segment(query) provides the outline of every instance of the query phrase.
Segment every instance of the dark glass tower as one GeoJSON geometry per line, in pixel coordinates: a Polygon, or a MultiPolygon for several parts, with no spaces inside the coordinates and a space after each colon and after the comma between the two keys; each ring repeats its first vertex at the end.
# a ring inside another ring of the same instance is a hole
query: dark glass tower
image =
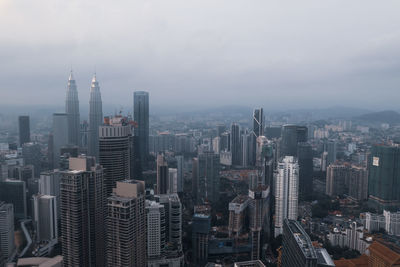
{"type": "Polygon", "coordinates": [[[133,104],[134,114],[134,120],[137,124],[137,129],[135,129],[134,135],[138,137],[138,142],[139,148],[138,146],[139,153],[138,157],[141,159],[142,169],[146,167],[147,158],[149,153],[149,93],[145,91],[135,91],[134,94],[133,104]]]}
{"type": "Polygon", "coordinates": [[[19,143],[21,147],[24,143],[26,143],[30,142],[30,121],[29,116],[19,116],[18,121],[19,119],[19,143]]]}
{"type": "Polygon", "coordinates": [[[230,139],[231,143],[230,148],[231,146],[232,160],[232,165],[240,165],[241,161],[240,144],[240,134],[239,125],[235,123],[234,122],[231,126],[231,137],[230,139]]]}
{"type": "Polygon", "coordinates": [[[299,194],[301,199],[308,199],[312,196],[313,178],[312,180],[313,170],[313,153],[312,148],[310,144],[305,142],[298,143],[298,150],[299,176],[299,194]]]}
{"type": "Polygon", "coordinates": [[[249,160],[250,165],[255,165],[256,161],[256,149],[257,137],[262,136],[264,131],[264,120],[263,109],[261,108],[255,108],[253,112],[253,132],[252,137],[251,152],[249,160]]]}
{"type": "Polygon", "coordinates": [[[283,126],[282,135],[282,149],[280,157],[281,156],[297,156],[297,149],[298,143],[303,142],[307,142],[308,136],[308,132],[307,127],[303,126],[291,125],[285,125],[283,126]]]}
{"type": "Polygon", "coordinates": [[[68,143],[72,145],[80,145],[80,121],[79,106],[78,93],[76,83],[73,77],[72,70],[68,80],[67,92],[66,93],[65,112],[68,118],[68,143]]]}

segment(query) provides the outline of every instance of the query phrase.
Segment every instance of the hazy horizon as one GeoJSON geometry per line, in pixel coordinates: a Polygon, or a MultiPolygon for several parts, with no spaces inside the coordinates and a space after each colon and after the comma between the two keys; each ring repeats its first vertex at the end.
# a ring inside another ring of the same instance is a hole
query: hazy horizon
{"type": "Polygon", "coordinates": [[[371,110],[397,110],[400,93],[400,30],[399,1],[376,2],[372,1],[309,1],[295,2],[290,5],[267,1],[204,1],[200,2],[182,1],[84,1],[57,2],[46,0],[40,2],[5,0],[0,3],[0,58],[0,105],[45,105],[64,106],[66,85],[71,67],[77,82],[81,107],[87,106],[91,77],[96,71],[100,86],[104,105],[132,107],[133,90],[145,90],[150,92],[150,104],[159,108],[194,109],[222,106],[261,106],[272,109],[311,109],[338,106],[353,107],[371,110]]]}

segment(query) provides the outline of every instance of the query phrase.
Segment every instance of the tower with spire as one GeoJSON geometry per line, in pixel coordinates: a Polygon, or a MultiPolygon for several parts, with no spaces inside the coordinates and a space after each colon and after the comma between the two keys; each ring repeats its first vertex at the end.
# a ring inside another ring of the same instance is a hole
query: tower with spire
{"type": "Polygon", "coordinates": [[[90,91],[89,108],[89,122],[88,151],[88,155],[96,157],[98,160],[99,152],[99,126],[102,125],[103,116],[102,109],[102,103],[100,89],[99,84],[96,77],[95,73],[92,79],[90,91]]]}
{"type": "Polygon", "coordinates": [[[72,145],[80,145],[79,139],[80,133],[80,119],[79,106],[78,93],[76,83],[73,77],[72,69],[70,75],[68,81],[66,96],[65,109],[65,113],[67,114],[68,122],[68,143],[72,145]]]}

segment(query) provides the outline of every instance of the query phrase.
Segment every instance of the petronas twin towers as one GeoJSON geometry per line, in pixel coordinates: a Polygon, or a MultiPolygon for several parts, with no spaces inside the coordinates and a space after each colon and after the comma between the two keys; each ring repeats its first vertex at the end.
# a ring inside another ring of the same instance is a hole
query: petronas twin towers
{"type": "MultiPolygon", "coordinates": [[[[96,78],[96,75],[94,75],[92,80],[90,89],[89,110],[89,121],[88,144],[88,149],[87,154],[90,156],[94,156],[98,159],[98,135],[99,137],[98,131],[99,127],[102,123],[103,116],[102,109],[102,103],[100,89],[99,84],[96,78]]],[[[71,71],[68,81],[67,91],[66,96],[65,113],[67,114],[68,122],[68,143],[71,145],[81,146],[80,141],[80,121],[79,104],[78,93],[77,89],[76,82],[71,71]]]]}

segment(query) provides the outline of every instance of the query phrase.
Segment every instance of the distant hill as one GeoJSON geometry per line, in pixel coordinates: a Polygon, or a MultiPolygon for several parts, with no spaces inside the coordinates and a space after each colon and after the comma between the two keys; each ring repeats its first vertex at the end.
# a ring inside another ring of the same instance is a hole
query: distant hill
{"type": "Polygon", "coordinates": [[[383,111],[371,113],[369,113],[359,116],[355,117],[355,119],[368,122],[375,123],[381,123],[396,124],[400,123],[400,115],[398,112],[390,110],[386,110],[388,111],[383,111]]]}

